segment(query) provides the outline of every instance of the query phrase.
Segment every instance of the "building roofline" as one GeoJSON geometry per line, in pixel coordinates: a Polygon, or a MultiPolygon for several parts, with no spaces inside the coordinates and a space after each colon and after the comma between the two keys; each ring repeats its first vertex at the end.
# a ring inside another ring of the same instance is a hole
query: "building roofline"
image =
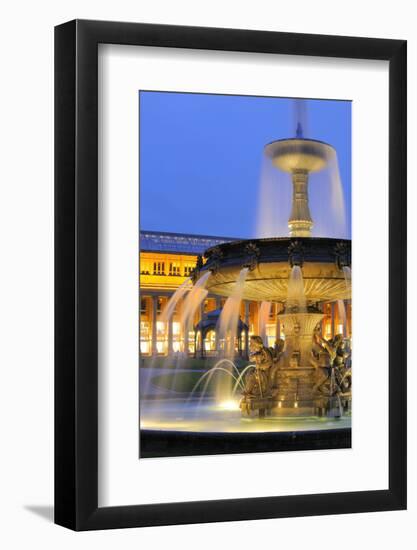
{"type": "Polygon", "coordinates": [[[227,241],[236,241],[243,239],[239,237],[230,237],[224,236],[208,235],[188,233],[183,233],[171,232],[159,231],[140,229],[140,234],[145,233],[156,235],[170,236],[187,237],[196,238],[213,239],[217,239],[227,241]]]}
{"type": "Polygon", "coordinates": [[[145,253],[160,254],[182,256],[190,256],[194,257],[199,255],[199,253],[197,252],[188,252],[175,250],[165,249],[164,250],[158,249],[152,249],[148,248],[150,249],[141,250],[141,252],[145,253]]]}

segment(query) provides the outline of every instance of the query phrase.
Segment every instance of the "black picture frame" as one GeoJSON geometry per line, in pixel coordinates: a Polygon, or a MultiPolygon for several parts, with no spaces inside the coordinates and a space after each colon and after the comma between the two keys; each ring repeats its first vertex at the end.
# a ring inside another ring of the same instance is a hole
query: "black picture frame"
{"type": "Polygon", "coordinates": [[[55,509],[55,523],[76,530],[86,530],[269,518],[396,510],[406,509],[406,112],[406,41],[213,28],[205,28],[97,21],[75,20],[55,27],[55,509]],[[98,44],[118,44],[347,58],[385,60],[389,61],[389,341],[396,344],[389,347],[389,488],[385,490],[269,497],[111,507],[98,507],[98,265],[98,44]]]}

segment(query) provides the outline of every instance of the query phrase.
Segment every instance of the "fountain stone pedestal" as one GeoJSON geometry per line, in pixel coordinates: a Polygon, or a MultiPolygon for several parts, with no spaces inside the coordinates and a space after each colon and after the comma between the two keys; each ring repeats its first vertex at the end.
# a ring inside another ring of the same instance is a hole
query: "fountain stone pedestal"
{"type": "Polygon", "coordinates": [[[323,314],[319,312],[299,312],[295,311],[278,315],[285,335],[285,351],[274,366],[271,372],[271,382],[274,404],[273,408],[274,414],[302,416],[314,415],[315,406],[314,397],[314,388],[316,380],[316,368],[312,362],[313,335],[317,326],[323,318],[323,314]]]}
{"type": "Polygon", "coordinates": [[[285,345],[286,351],[283,359],[286,367],[300,367],[311,366],[311,357],[313,342],[313,335],[316,328],[322,320],[324,316],[321,312],[298,312],[296,307],[294,311],[281,314],[278,316],[280,324],[285,335],[285,345]]]}

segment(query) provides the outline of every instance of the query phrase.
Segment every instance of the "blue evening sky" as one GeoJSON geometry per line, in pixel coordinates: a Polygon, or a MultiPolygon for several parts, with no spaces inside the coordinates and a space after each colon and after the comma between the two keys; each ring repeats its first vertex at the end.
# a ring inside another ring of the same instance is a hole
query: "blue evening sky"
{"type": "MultiPolygon", "coordinates": [[[[264,145],[276,139],[294,137],[294,100],[286,98],[265,98],[259,97],[157,92],[140,92],[140,229],[245,238],[256,237],[256,221],[261,165],[264,145]]],[[[307,100],[305,104],[309,124],[304,136],[330,143],[337,151],[348,218],[351,208],[351,101],[307,100]]]]}

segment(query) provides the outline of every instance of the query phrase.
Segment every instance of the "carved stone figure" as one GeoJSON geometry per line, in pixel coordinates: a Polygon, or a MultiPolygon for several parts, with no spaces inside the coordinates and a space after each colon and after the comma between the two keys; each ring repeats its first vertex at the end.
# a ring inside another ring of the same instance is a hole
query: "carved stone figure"
{"type": "Polygon", "coordinates": [[[288,247],[288,251],[289,261],[291,267],[298,266],[302,267],[304,262],[304,248],[301,242],[297,240],[293,240],[288,247]]]}
{"type": "Polygon", "coordinates": [[[270,349],[264,346],[262,338],[258,336],[252,336],[250,339],[250,348],[249,359],[255,363],[255,368],[249,371],[245,378],[244,385],[243,397],[240,405],[242,410],[248,413],[255,408],[260,410],[260,416],[263,416],[265,408],[263,401],[271,398],[271,387],[270,372],[273,365],[273,355],[270,349]],[[254,407],[254,399],[260,405],[254,407]]]}
{"type": "Polygon", "coordinates": [[[254,270],[257,266],[260,253],[259,247],[255,244],[251,242],[250,242],[245,246],[245,250],[246,258],[244,264],[243,262],[243,267],[247,267],[250,271],[254,270]]]}
{"type": "Polygon", "coordinates": [[[278,362],[282,356],[284,352],[285,344],[285,340],[281,338],[280,337],[277,341],[276,339],[275,345],[273,349],[273,356],[274,362],[278,362]]]}
{"type": "Polygon", "coordinates": [[[321,336],[319,332],[315,330],[314,339],[317,346],[326,352],[325,354],[318,352],[316,348],[312,361],[315,365],[317,369],[317,376],[314,391],[331,397],[345,394],[350,390],[351,382],[351,370],[347,365],[347,360],[350,356],[350,350],[347,349],[346,342],[341,334],[337,334],[333,339],[327,340],[321,336]]]}
{"type": "Polygon", "coordinates": [[[274,347],[270,349],[273,359],[273,363],[271,367],[269,372],[269,376],[271,391],[274,396],[278,387],[278,370],[279,372],[281,358],[283,357],[285,348],[285,339],[279,338],[275,343],[274,347]]]}
{"type": "Polygon", "coordinates": [[[351,261],[350,254],[350,247],[344,241],[340,241],[335,245],[334,249],[334,253],[336,260],[336,264],[340,270],[344,268],[342,267],[350,266],[351,261]]]}

